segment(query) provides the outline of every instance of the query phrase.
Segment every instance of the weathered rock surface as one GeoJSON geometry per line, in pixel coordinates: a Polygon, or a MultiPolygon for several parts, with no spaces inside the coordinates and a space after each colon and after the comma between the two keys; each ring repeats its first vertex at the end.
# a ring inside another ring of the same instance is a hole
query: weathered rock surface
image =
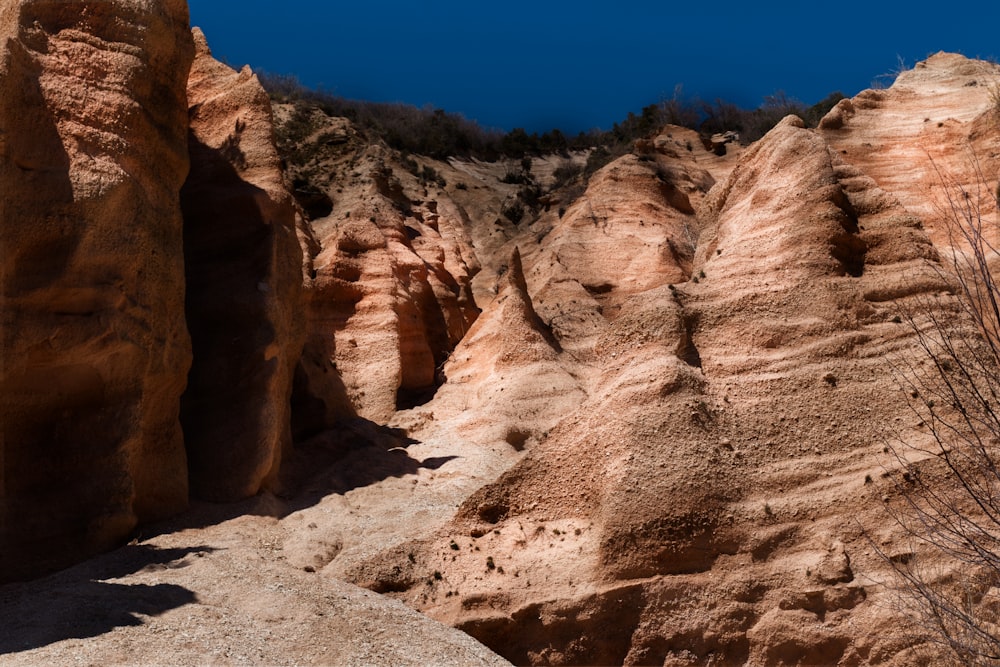
{"type": "MultiPolygon", "coordinates": [[[[537,315],[527,291],[519,250],[515,248],[499,281],[499,291],[489,310],[479,317],[443,368],[450,381],[439,391],[444,392],[434,403],[433,420],[449,423],[449,429],[475,442],[509,446],[521,451],[539,441],[586,397],[579,380],[566,372],[565,363],[559,361],[563,351],[551,330],[537,315]]],[[[416,410],[411,418],[399,416],[399,423],[414,432],[425,420],[426,411],[416,410]]],[[[431,437],[430,431],[423,430],[420,437],[431,437]]]]}
{"type": "Polygon", "coordinates": [[[585,193],[566,208],[563,216],[551,210],[532,225],[535,243],[522,243],[529,283],[535,286],[536,307],[542,319],[551,324],[555,336],[582,361],[591,362],[596,343],[610,321],[616,317],[623,301],[633,295],[671,283],[683,282],[690,277],[699,227],[694,208],[716,180],[705,168],[712,167],[721,175],[731,168],[732,158],[723,160],[690,143],[694,132],[671,126],[655,142],[656,148],[616,160],[593,175],[585,193]]]}
{"type": "Polygon", "coordinates": [[[38,666],[71,664],[184,665],[199,664],[336,665],[478,667],[502,667],[510,664],[471,638],[382,596],[290,565],[282,548],[283,523],[269,516],[275,498],[266,494],[237,505],[196,507],[190,518],[204,529],[185,528],[184,522],[169,525],[163,535],[121,549],[38,581],[3,588],[0,597],[0,655],[5,665],[38,666]]]}
{"type": "Polygon", "coordinates": [[[936,243],[949,246],[948,204],[942,184],[946,180],[982,197],[982,214],[986,220],[996,215],[995,192],[983,191],[983,179],[992,187],[1000,168],[1000,108],[997,103],[1000,83],[1000,66],[951,53],[938,53],[901,74],[890,88],[882,90],[865,90],[852,100],[843,100],[820,125],[823,135],[844,161],[859,168],[883,189],[898,198],[910,213],[917,216],[936,243]]]}
{"type": "MultiPolygon", "coordinates": [[[[311,123],[310,141],[319,142],[320,150],[303,164],[292,167],[293,180],[323,169],[331,205],[330,213],[309,223],[316,242],[309,258],[314,276],[309,289],[309,340],[304,356],[314,385],[322,373],[337,372],[342,379],[351,411],[362,417],[385,423],[397,409],[424,402],[440,383],[440,368],[479,313],[471,289],[471,278],[478,270],[461,207],[434,190],[436,183],[422,180],[393,163],[393,153],[381,146],[364,146],[349,127],[317,110],[303,118],[293,119],[296,110],[281,109],[283,122],[311,123]]],[[[331,412],[343,414],[343,405],[331,412]]]]}
{"type": "MultiPolygon", "coordinates": [[[[887,427],[925,438],[885,360],[920,356],[912,331],[898,316],[930,295],[942,310],[954,307],[938,263],[948,237],[925,231],[926,196],[887,177],[877,152],[857,158],[839,147],[851,145],[853,116],[836,129],[811,130],[789,117],[735,161],[660,149],[651,161],[628,155],[594,176],[587,192],[558,219],[542,217],[516,243],[523,249],[528,299],[562,351],[552,357],[587,396],[527,450],[521,462],[468,498],[449,525],[341,572],[473,634],[512,661],[539,664],[623,663],[628,664],[909,664],[915,656],[900,634],[885,589],[868,583],[885,577],[885,564],[873,555],[865,530],[891,549],[902,537],[888,528],[873,485],[884,471],[880,458],[887,427]],[[670,187],[650,188],[653,177],[670,187]]],[[[884,98],[907,100],[866,117],[867,133],[908,126],[922,95],[938,95],[937,85],[954,75],[946,71],[921,83],[905,76],[884,98]]],[[[414,437],[447,432],[456,374],[411,424],[414,437]]],[[[985,134],[985,97],[979,96],[961,129],[989,147],[996,134],[985,134]]],[[[501,303],[485,306],[481,340],[501,303]]],[[[516,367],[504,369],[504,381],[515,385],[521,376],[516,367]]],[[[972,183],[975,173],[963,171],[959,182],[972,183]]],[[[958,164],[954,149],[942,163],[958,164]]]]}
{"type": "Polygon", "coordinates": [[[0,349],[0,579],[15,578],[62,564],[111,545],[141,521],[149,521],[184,509],[188,494],[186,464],[178,411],[191,357],[184,317],[184,277],[179,192],[188,169],[185,85],[193,53],[186,5],[182,0],[103,2],[11,1],[0,9],[0,349]]]}
{"type": "Polygon", "coordinates": [[[284,186],[281,162],[274,144],[270,99],[248,66],[237,72],[213,58],[202,33],[195,28],[196,55],[188,83],[191,171],[182,191],[187,292],[186,307],[194,357],[181,412],[193,494],[208,500],[236,500],[256,493],[266,482],[275,480],[283,452],[291,448],[291,384],[304,341],[302,255],[297,237],[293,199],[284,186]]]}
{"type": "MultiPolygon", "coordinates": [[[[753,147],[716,156],[689,131],[671,127],[593,175],[586,191],[545,193],[545,206],[518,224],[501,214],[518,187],[500,182],[505,165],[456,160],[407,162],[383,146],[365,144],[349,122],[277,107],[279,120],[306,127],[308,158],[293,167],[297,198],[313,219],[298,229],[308,287],[308,340],[296,380],[297,405],[309,408],[299,428],[310,436],[290,457],[298,494],[263,495],[232,510],[237,517],[196,515],[191,525],[161,526],[156,537],[117,553],[77,578],[5,590],[3,610],[33,646],[9,646],[26,663],[51,662],[79,649],[72,637],[46,634],[24,614],[35,597],[59,590],[107,606],[107,586],[146,586],[128,598],[156,632],[144,637],[128,619],[82,630],[102,637],[82,644],[95,662],[115,659],[135,643],[188,660],[306,661],[495,660],[469,644],[459,649],[425,623],[410,635],[413,651],[369,649],[384,624],[413,620],[343,586],[346,578],[462,629],[517,664],[934,664],[900,628],[872,541],[889,554],[909,558],[911,546],[887,518],[882,503],[899,501],[882,454],[887,429],[921,443],[928,433],[908,406],[886,361],[919,359],[913,332],[900,317],[910,305],[932,303],[953,318],[954,301],[941,269],[954,249],[930,195],[941,183],[927,153],[946,177],[994,189],[999,131],[989,93],[1000,81],[992,66],[941,53],[902,76],[894,87],[841,102],[814,131],[790,116],[753,147]],[[315,654],[286,638],[301,631],[317,639],[315,654]],[[445,655],[427,649],[440,635],[445,655]],[[328,643],[341,633],[359,644],[328,643]],[[346,630],[327,615],[351,617],[346,630]]],[[[254,152],[246,172],[233,148],[257,146],[235,121],[229,99],[257,101],[248,78],[199,59],[242,92],[210,97],[231,119],[202,129],[227,160],[212,163],[225,174],[234,169],[278,202],[272,158],[254,152]]],[[[542,180],[569,157],[549,160],[542,180]]]]}

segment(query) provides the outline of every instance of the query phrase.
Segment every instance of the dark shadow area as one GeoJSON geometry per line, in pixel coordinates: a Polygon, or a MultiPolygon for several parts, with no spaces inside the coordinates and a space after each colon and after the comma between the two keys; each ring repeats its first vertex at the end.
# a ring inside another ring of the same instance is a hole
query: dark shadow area
{"type": "Polygon", "coordinates": [[[860,236],[859,215],[843,190],[838,190],[832,197],[833,202],[840,210],[839,222],[842,230],[832,235],[829,241],[831,255],[840,263],[845,274],[854,277],[860,277],[864,273],[867,250],[867,244],[860,236]]]}
{"type": "Polygon", "coordinates": [[[326,339],[318,335],[309,335],[293,375],[292,391],[290,401],[292,438],[294,442],[302,442],[324,431],[338,420],[357,418],[356,412],[347,395],[347,390],[341,377],[331,360],[335,355],[328,350],[326,339]]]}
{"type": "Polygon", "coordinates": [[[405,388],[401,387],[397,389],[395,405],[397,410],[406,410],[415,408],[430,402],[434,397],[440,385],[436,383],[427,387],[413,388],[405,388]]]}
{"type": "Polygon", "coordinates": [[[696,368],[702,368],[702,361],[698,350],[694,342],[693,334],[698,325],[697,316],[689,315],[684,318],[684,337],[682,343],[679,347],[677,355],[680,359],[690,366],[696,368]]]}
{"type": "Polygon", "coordinates": [[[854,233],[846,232],[834,235],[830,240],[830,253],[840,264],[845,274],[854,277],[860,277],[864,273],[867,245],[865,241],[854,233]]]}
{"type": "MultiPolygon", "coordinates": [[[[465,621],[456,627],[479,641],[515,665],[525,665],[534,663],[533,657],[548,651],[559,652],[561,665],[621,665],[625,661],[643,610],[646,604],[642,585],[631,584],[569,602],[557,603],[534,603],[521,607],[509,615],[499,615],[465,621]]],[[[659,664],[663,663],[643,662],[642,664],[659,664]]]]}
{"type": "MultiPolygon", "coordinates": [[[[3,91],[0,100],[0,153],[0,368],[0,582],[22,580],[64,567],[99,549],[107,539],[105,523],[130,511],[124,499],[133,495],[123,462],[134,435],[134,422],[147,414],[139,409],[147,387],[138,372],[128,380],[110,381],[106,378],[122,374],[116,360],[142,346],[128,301],[150,285],[132,271],[136,266],[118,256],[125,248],[107,237],[150,238],[121,228],[127,219],[108,219],[115,202],[136,194],[136,183],[118,183],[87,205],[75,200],[71,164],[54,111],[39,80],[43,71],[33,47],[13,38],[4,44],[3,91]],[[47,334],[60,340],[38,356],[34,352],[47,334]],[[97,344],[103,353],[92,354],[97,344]]],[[[54,9],[37,6],[31,12],[42,18],[54,9]]],[[[157,489],[168,504],[171,500],[167,489],[157,489]]],[[[143,363],[152,364],[152,351],[143,363]]]]}
{"type": "Polygon", "coordinates": [[[271,454],[266,448],[269,412],[263,408],[275,379],[285,372],[280,357],[260,354],[269,344],[280,348],[282,332],[274,314],[274,300],[284,296],[283,277],[274,265],[284,254],[282,229],[293,228],[293,209],[272,202],[267,192],[244,179],[234,166],[247,163],[235,136],[217,149],[200,142],[193,128],[189,131],[190,172],[180,194],[184,222],[185,312],[193,356],[187,387],[181,399],[181,420],[188,459],[191,490],[194,496],[222,500],[238,497],[258,473],[262,461],[271,454]]]}
{"type": "Polygon", "coordinates": [[[293,182],[292,194],[297,202],[302,208],[309,220],[314,220],[328,216],[333,210],[333,202],[327,193],[303,178],[296,178],[293,182]]]}
{"type": "Polygon", "coordinates": [[[193,500],[190,509],[179,516],[154,524],[140,526],[135,535],[142,540],[159,535],[218,524],[245,515],[268,516],[279,518],[312,506],[331,494],[341,494],[391,478],[415,474],[422,469],[437,470],[458,456],[431,457],[421,461],[411,456],[405,449],[420,442],[409,437],[404,429],[383,426],[362,418],[341,419],[334,427],[296,444],[284,460],[277,488],[238,502],[221,503],[193,500]]]}
{"type": "Polygon", "coordinates": [[[532,437],[532,433],[527,430],[516,428],[512,428],[507,433],[505,438],[506,442],[512,446],[517,451],[524,451],[527,442],[532,437]]]}
{"type": "Polygon", "coordinates": [[[151,569],[173,569],[187,567],[191,560],[214,550],[205,546],[195,546],[181,549],[160,549],[147,545],[128,545],[116,551],[45,578],[26,583],[10,584],[0,587],[0,655],[39,648],[62,640],[96,637],[119,627],[138,626],[144,623],[143,616],[157,616],[176,608],[197,602],[197,594],[181,586],[170,584],[122,584],[103,581],[151,569]]]}
{"type": "Polygon", "coordinates": [[[343,421],[337,429],[324,432],[297,446],[294,453],[286,463],[282,481],[290,512],[312,505],[331,493],[342,494],[389,478],[415,474],[421,469],[435,470],[457,457],[433,457],[422,461],[410,456],[406,448],[419,442],[407,436],[404,430],[380,426],[363,418],[343,421]]]}

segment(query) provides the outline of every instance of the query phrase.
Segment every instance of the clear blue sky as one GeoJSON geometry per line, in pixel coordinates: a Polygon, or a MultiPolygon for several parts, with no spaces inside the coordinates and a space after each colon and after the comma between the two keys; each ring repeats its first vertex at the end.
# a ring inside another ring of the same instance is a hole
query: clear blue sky
{"type": "Polygon", "coordinates": [[[908,66],[939,50],[956,51],[972,57],[1000,56],[1000,3],[896,2],[865,1],[812,2],[681,2],[639,0],[610,2],[524,1],[385,0],[321,1],[291,0],[189,0],[192,24],[202,27],[216,56],[236,66],[247,63],[257,70],[297,76],[305,84],[351,98],[426,104],[462,114],[488,127],[542,131],[555,127],[574,133],[595,127],[608,128],[627,114],[669,96],[680,83],[685,93],[710,100],[718,97],[755,108],[764,96],[779,90],[810,105],[836,89],[852,96],[895,67],[900,56],[908,66]]]}

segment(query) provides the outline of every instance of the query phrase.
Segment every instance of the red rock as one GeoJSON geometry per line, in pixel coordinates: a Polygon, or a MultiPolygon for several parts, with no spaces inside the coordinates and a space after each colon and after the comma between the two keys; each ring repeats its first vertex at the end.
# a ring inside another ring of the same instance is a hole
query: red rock
{"type": "MultiPolygon", "coordinates": [[[[515,242],[524,245],[525,290],[501,289],[449,363],[449,381],[422,411],[437,423],[421,424],[418,436],[442,440],[450,432],[483,444],[495,442],[496,433],[469,423],[509,420],[505,395],[516,386],[542,410],[551,401],[564,406],[565,389],[548,380],[561,374],[577,379],[582,395],[553,421],[544,438],[529,439],[523,459],[465,500],[450,524],[343,571],[359,581],[387,582],[411,554],[416,563],[432,563],[460,594],[435,598],[420,584],[393,594],[419,609],[465,630],[513,661],[533,663],[622,661],[627,664],[676,664],[680,661],[849,662],[875,645],[894,620],[869,601],[876,594],[852,583],[858,570],[879,571],[853,521],[884,522],[853,467],[875,459],[884,425],[913,418],[885,363],[884,354],[919,355],[912,331],[892,317],[915,298],[944,291],[945,283],[933,267],[939,253],[913,214],[871,177],[831,149],[825,135],[790,116],[742,154],[733,169],[719,171],[714,187],[707,177],[676,186],[697,173],[682,151],[655,163],[626,156],[597,173],[587,193],[558,222],[544,217],[515,242]],[[528,302],[560,345],[543,356],[552,369],[538,381],[537,345],[508,341],[507,331],[531,333],[512,313],[513,294],[528,302]],[[600,602],[633,595],[641,612],[602,624],[602,636],[624,638],[609,655],[590,624],[605,609],[600,602]],[[657,168],[692,202],[693,216],[650,185],[657,168]],[[499,351],[518,350],[489,382],[476,381],[499,351]],[[684,252],[668,257],[652,240],[691,239],[684,252]],[[483,572],[482,554],[490,554],[506,573],[483,572]],[[457,535],[473,535],[474,548],[448,546],[457,535]],[[491,403],[477,400],[495,387],[491,403]],[[536,229],[553,225],[541,239],[536,229]]],[[[523,424],[535,417],[522,407],[523,424]]]]}
{"type": "Polygon", "coordinates": [[[997,131],[1000,114],[996,99],[1000,84],[1000,66],[994,63],[968,59],[958,53],[936,53],[900,75],[888,89],[863,91],[851,100],[842,100],[819,125],[825,138],[844,161],[859,168],[884,190],[896,197],[940,245],[949,245],[948,206],[943,197],[942,181],[958,184],[981,200],[983,217],[988,220],[996,215],[996,200],[989,188],[1000,171],[1000,135],[997,131]]]}
{"type": "MultiPolygon", "coordinates": [[[[422,403],[440,384],[440,368],[479,314],[472,295],[471,278],[478,265],[474,261],[461,214],[453,211],[454,207],[420,199],[428,194],[409,173],[395,171],[388,165],[392,155],[385,147],[357,145],[356,140],[334,143],[332,156],[324,155],[314,168],[331,170],[331,182],[337,184],[332,214],[310,223],[317,245],[309,254],[315,276],[309,286],[309,331],[303,366],[312,394],[326,403],[330,416],[353,414],[376,421],[386,422],[398,408],[422,403]]],[[[317,132],[327,131],[338,119],[321,118],[317,132]]]]}

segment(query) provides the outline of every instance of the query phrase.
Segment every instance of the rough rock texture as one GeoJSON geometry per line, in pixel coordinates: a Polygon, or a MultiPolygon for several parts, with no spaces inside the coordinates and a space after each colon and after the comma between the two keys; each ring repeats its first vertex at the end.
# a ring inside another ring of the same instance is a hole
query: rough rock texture
{"type": "MultiPolygon", "coordinates": [[[[515,247],[506,265],[507,269],[499,280],[499,290],[488,311],[481,315],[445,365],[444,370],[449,382],[442,387],[432,412],[414,410],[414,415],[397,417],[396,423],[415,431],[427,420],[449,423],[449,432],[455,432],[475,442],[513,448],[519,452],[547,437],[547,433],[586,397],[578,379],[568,372],[560,359],[564,352],[549,327],[537,316],[527,291],[519,250],[515,247]]],[[[430,428],[421,431],[421,438],[433,437],[430,428]]]]}
{"type": "MultiPolygon", "coordinates": [[[[920,356],[911,331],[898,317],[916,301],[933,295],[938,308],[953,308],[948,286],[936,269],[948,237],[925,232],[926,195],[909,186],[897,194],[878,153],[856,157],[838,147],[851,145],[857,115],[814,132],[792,116],[737,158],[713,162],[697,150],[686,153],[661,135],[650,158],[626,156],[595,175],[587,192],[558,219],[544,216],[512,241],[521,247],[528,299],[558,345],[554,372],[572,376],[585,398],[530,445],[519,463],[465,500],[452,522],[423,537],[346,568],[334,560],[327,570],[397,597],[437,618],[461,627],[514,662],[538,664],[911,664],[917,658],[890,609],[891,594],[873,582],[885,579],[885,565],[872,552],[865,530],[890,553],[906,551],[906,539],[887,526],[878,484],[888,472],[881,457],[888,427],[918,442],[925,437],[885,360],[920,356]]],[[[933,97],[970,62],[950,57],[928,81],[904,76],[883,98],[901,100],[867,116],[863,137],[909,127],[922,95],[933,97]]],[[[469,416],[451,417],[460,392],[450,379],[429,404],[396,418],[418,440],[468,432],[469,416]]],[[[998,130],[987,131],[985,96],[954,103],[970,106],[963,132],[992,147],[998,130]]],[[[504,306],[500,298],[485,307],[477,337],[485,341],[504,306]]],[[[526,361],[504,369],[503,382],[515,386],[535,372],[526,361]]],[[[449,364],[472,364],[461,353],[475,349],[470,336],[449,364]]],[[[537,405],[563,392],[540,382],[537,405]]],[[[947,164],[959,164],[960,145],[947,154],[947,164]]],[[[484,429],[473,440],[494,443],[495,435],[484,429]]],[[[916,71],[940,64],[938,56],[916,71]]]]}
{"type": "Polygon", "coordinates": [[[4,665],[41,666],[81,663],[91,665],[261,665],[501,667],[510,664],[471,638],[382,596],[288,565],[282,545],[283,523],[270,516],[276,499],[266,494],[237,505],[196,507],[187,521],[163,526],[165,534],[118,550],[42,580],[0,588],[0,660],[4,665]]]}
{"type": "Polygon", "coordinates": [[[729,169],[733,158],[721,159],[690,143],[698,135],[680,127],[670,127],[654,142],[656,147],[616,160],[593,175],[585,193],[568,207],[562,217],[554,210],[531,225],[537,242],[523,245],[529,283],[536,286],[536,307],[543,320],[550,323],[557,338],[581,361],[592,361],[597,340],[618,313],[623,301],[636,294],[670,283],[683,282],[690,277],[699,224],[694,214],[696,205],[716,180],[705,168],[712,167],[720,176],[729,169]]]}
{"type": "MultiPolygon", "coordinates": [[[[956,183],[972,193],[980,191],[983,179],[993,186],[1000,168],[1000,66],[950,53],[938,53],[900,75],[890,88],[883,90],[865,90],[853,99],[841,101],[820,124],[824,137],[845,161],[860,168],[883,189],[897,197],[910,213],[918,217],[936,243],[949,245],[947,203],[943,195],[942,180],[956,183]]],[[[995,215],[996,203],[990,192],[983,192],[983,216],[988,219],[995,215]]]]}
{"type": "MultiPolygon", "coordinates": [[[[363,141],[347,120],[278,107],[281,128],[305,128],[293,174],[297,199],[313,219],[298,230],[309,278],[309,341],[296,381],[297,403],[315,411],[287,466],[291,483],[280,499],[265,493],[220,517],[215,509],[167,527],[76,577],[0,590],[1,613],[28,643],[0,645],[27,663],[60,662],[81,652],[96,661],[169,646],[179,661],[306,661],[317,654],[333,661],[440,661],[422,631],[406,635],[413,651],[402,653],[378,629],[405,618],[344,586],[343,578],[392,597],[468,633],[518,664],[794,665],[941,664],[902,627],[876,546],[897,560],[912,558],[914,546],[888,519],[883,505],[905,502],[893,481],[906,479],[882,453],[888,432],[922,444],[929,436],[897,385],[891,364],[921,359],[912,330],[900,316],[916,302],[955,319],[955,303],[941,269],[954,250],[931,201],[939,180],[919,142],[934,146],[933,161],[964,185],[977,181],[965,145],[974,146],[987,190],[995,189],[998,125],[989,92],[1000,80],[993,67],[944,54],[903,75],[892,88],[841,102],[814,131],[790,116],[752,147],[715,156],[689,131],[671,127],[593,175],[585,192],[579,182],[543,195],[544,203],[518,224],[500,214],[518,187],[500,182],[507,165],[409,158],[363,141]],[[63,590],[82,606],[107,611],[111,599],[134,602],[122,619],[108,612],[69,637],[31,619],[36,599],[63,590]],[[304,631],[318,651],[308,654],[288,636],[304,631]],[[320,429],[332,416],[341,419],[336,430],[320,429]],[[472,294],[484,310],[473,323],[472,294]],[[325,614],[349,618],[346,630],[325,614]],[[362,645],[336,644],[342,633],[362,645]]],[[[449,653],[455,661],[482,659],[483,653],[449,653]]]]}
{"type": "Polygon", "coordinates": [[[304,343],[302,254],[297,240],[294,203],[284,184],[280,159],[275,148],[269,97],[247,66],[240,73],[213,59],[201,31],[194,29],[197,52],[188,83],[191,171],[182,191],[187,289],[186,305],[194,358],[181,412],[193,494],[209,500],[236,500],[256,493],[265,482],[275,479],[283,453],[291,447],[290,401],[293,375],[304,343]]]}
{"type": "MultiPolygon", "coordinates": [[[[310,254],[313,277],[310,287],[309,332],[303,371],[311,386],[319,386],[322,374],[338,373],[349,401],[348,410],[368,419],[385,423],[397,409],[424,402],[440,383],[440,368],[478,314],[469,281],[478,269],[461,208],[445,198],[433,196],[434,182],[422,182],[402,169],[391,152],[381,146],[365,146],[350,127],[317,111],[296,121],[312,126],[310,140],[319,144],[317,153],[292,169],[293,180],[323,168],[330,205],[329,214],[312,220],[309,226],[317,243],[310,254]]],[[[328,412],[343,416],[345,406],[332,406],[328,412]]],[[[285,124],[296,111],[283,109],[285,124]]],[[[325,402],[338,402],[313,389],[325,402]]]]}
{"type": "Polygon", "coordinates": [[[188,168],[185,84],[193,53],[186,4],[181,0],[101,2],[11,1],[0,9],[0,313],[0,545],[0,578],[8,579],[61,564],[105,547],[127,534],[138,521],[148,521],[183,509],[187,502],[186,462],[177,411],[191,357],[184,317],[184,282],[179,192],[188,168]]]}

